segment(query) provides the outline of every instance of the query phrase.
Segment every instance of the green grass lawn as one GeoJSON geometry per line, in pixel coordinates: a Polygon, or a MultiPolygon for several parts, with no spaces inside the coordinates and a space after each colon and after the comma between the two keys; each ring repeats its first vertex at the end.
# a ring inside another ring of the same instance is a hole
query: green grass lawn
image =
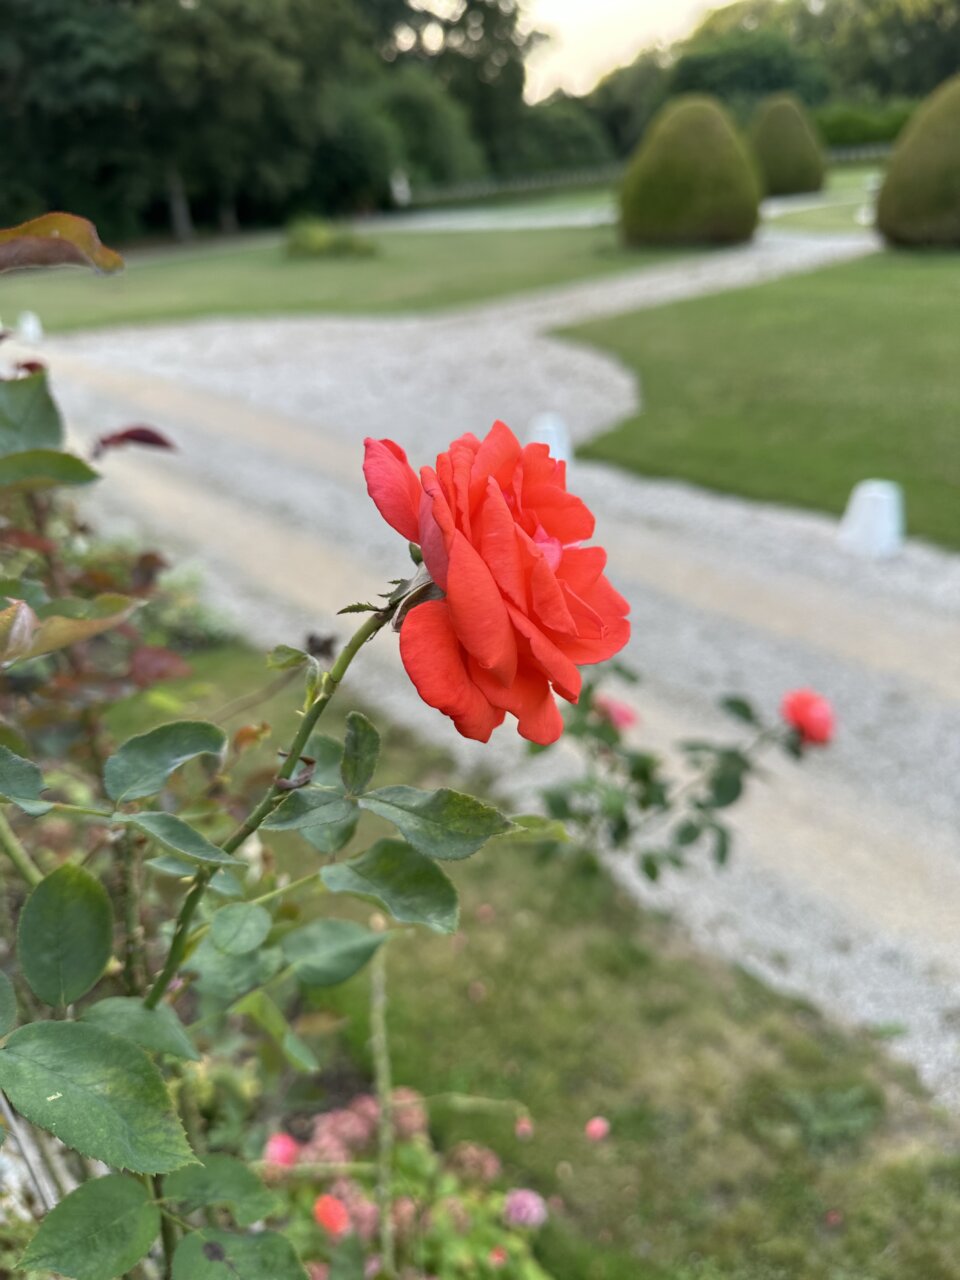
{"type": "MultiPolygon", "coordinates": [[[[435,1096],[453,1093],[520,1101],[536,1120],[534,1140],[521,1144],[503,1112],[465,1111],[438,1097],[431,1107],[432,1125],[443,1144],[466,1138],[491,1142],[505,1159],[508,1184],[531,1185],[561,1200],[541,1241],[542,1261],[561,1280],[960,1280],[960,1162],[957,1125],[926,1102],[909,1071],[890,1062],[877,1039],[840,1031],[803,1002],[775,995],[738,969],[698,955],[670,919],[636,909],[589,860],[545,860],[529,847],[493,845],[464,864],[450,864],[463,896],[463,930],[455,939],[407,930],[393,945],[390,976],[392,1044],[396,1079],[435,1096]],[[598,1112],[610,1118],[613,1136],[600,1146],[585,1142],[582,1124],[598,1112]]],[[[207,715],[268,680],[261,656],[232,643],[195,654],[193,676],[118,706],[111,713],[111,729],[119,736],[171,715],[207,715]]],[[[308,1013],[299,1027],[326,1026],[315,1043],[335,1082],[367,1068],[367,982],[363,976],[323,995],[323,1017],[308,1013]]],[[[438,752],[395,730],[387,735],[383,778],[436,785],[450,778],[450,763],[438,752]]],[[[274,727],[271,747],[282,742],[294,708],[296,684],[231,721],[267,719],[274,727]]],[[[272,1108],[274,1119],[308,1101],[309,1086],[301,1076],[272,1108]]],[[[304,857],[276,844],[278,857],[304,857]]]]}
{"type": "Polygon", "coordinates": [[[858,217],[858,212],[866,206],[872,209],[876,198],[875,184],[881,172],[874,166],[852,166],[831,169],[827,174],[823,191],[798,198],[803,201],[820,201],[819,206],[783,213],[768,219],[768,225],[776,229],[816,232],[862,232],[864,228],[858,217]]]}
{"type": "Polygon", "coordinates": [[[783,281],[583,325],[565,335],[598,347],[637,371],[644,385],[645,411],[588,444],[583,453],[652,476],[670,476],[729,493],[840,513],[855,482],[873,477],[897,480],[905,487],[909,532],[954,547],[960,546],[960,436],[957,429],[960,377],[956,348],[956,321],[960,287],[960,255],[889,253],[783,281]]]}
{"type": "Polygon", "coordinates": [[[36,311],[49,331],[109,325],[182,319],[206,315],[257,315],[323,312],[353,314],[417,311],[479,301],[529,289],[630,270],[664,258],[663,251],[644,252],[620,248],[614,227],[500,232],[380,232],[372,234],[380,253],[367,259],[288,260],[278,239],[260,236],[238,246],[163,250],[132,259],[126,272],[115,278],[96,278],[78,269],[8,275],[0,285],[0,314],[9,325],[23,309],[36,311]]]}

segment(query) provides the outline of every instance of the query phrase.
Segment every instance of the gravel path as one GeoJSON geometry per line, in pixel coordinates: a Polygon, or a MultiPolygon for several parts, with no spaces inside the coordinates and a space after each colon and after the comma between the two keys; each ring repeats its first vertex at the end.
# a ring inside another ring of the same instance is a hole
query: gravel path
{"type": "MultiPolygon", "coordinates": [[[[575,484],[599,514],[598,538],[610,548],[612,575],[634,604],[635,633],[628,659],[650,675],[638,696],[645,740],[657,746],[696,731],[732,731],[712,710],[718,693],[739,689],[771,708],[785,687],[810,682],[835,698],[843,729],[836,747],[803,766],[775,763],[773,781],[737,812],[741,839],[732,871],[673,877],[653,898],[674,907],[705,946],[741,959],[776,984],[807,994],[850,1021],[903,1025],[891,1047],[914,1062],[939,1097],[960,1103],[956,1057],[960,1007],[960,848],[960,559],[916,543],[890,564],[863,564],[838,550],[830,520],[577,464],[575,484]]],[[[86,436],[131,420],[153,421],[176,437],[182,451],[173,457],[118,455],[106,460],[103,497],[114,514],[177,545],[203,567],[213,595],[263,644],[334,623],[330,607],[370,595],[404,568],[397,537],[378,520],[361,488],[358,444],[367,432],[401,439],[416,461],[427,460],[455,434],[504,416],[521,434],[534,413],[558,407],[581,439],[633,412],[639,394],[631,376],[601,355],[550,337],[548,330],[589,318],[756,282],[871,251],[870,237],[792,237],[767,232],[755,245],[633,274],[436,316],[383,320],[216,321],[61,338],[47,349],[75,431],[86,436]]],[[[464,743],[398,679],[395,644],[386,636],[370,649],[367,691],[455,750],[466,764],[493,764],[517,792],[529,791],[537,774],[504,730],[485,751],[464,743]]],[[[535,762],[541,774],[570,767],[570,758],[551,754],[535,762]]],[[[620,868],[638,896],[651,892],[620,868]]]]}

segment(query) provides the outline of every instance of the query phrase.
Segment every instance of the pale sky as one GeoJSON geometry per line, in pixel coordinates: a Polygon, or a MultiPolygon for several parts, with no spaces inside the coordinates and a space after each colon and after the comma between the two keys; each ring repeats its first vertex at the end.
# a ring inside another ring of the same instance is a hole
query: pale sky
{"type": "Polygon", "coordinates": [[[707,9],[721,7],[726,0],[526,0],[526,25],[551,34],[554,38],[534,53],[529,60],[527,96],[533,101],[560,87],[572,93],[584,93],[607,71],[631,61],[641,48],[660,42],[668,43],[686,33],[707,9]]]}

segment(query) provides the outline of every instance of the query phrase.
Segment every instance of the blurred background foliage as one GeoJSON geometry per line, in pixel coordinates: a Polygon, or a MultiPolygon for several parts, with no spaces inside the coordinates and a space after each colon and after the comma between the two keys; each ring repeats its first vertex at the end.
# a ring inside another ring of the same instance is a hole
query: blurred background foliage
{"type": "Polygon", "coordinates": [[[544,38],[525,24],[522,0],[464,0],[455,6],[400,0],[90,0],[0,0],[0,116],[5,140],[0,156],[0,223],[12,223],[53,207],[72,208],[92,218],[115,240],[172,231],[184,239],[198,226],[234,231],[241,225],[272,225],[299,214],[342,214],[389,206],[401,173],[416,194],[478,181],[601,168],[628,155],[665,99],[682,92],[715,94],[743,125],[762,96],[790,91],[809,107],[827,145],[853,146],[893,140],[917,101],[960,65],[960,11],[954,0],[742,0],[711,12],[687,39],[670,50],[646,50],[579,99],[561,92],[533,105],[524,100],[526,56],[544,38]]]}

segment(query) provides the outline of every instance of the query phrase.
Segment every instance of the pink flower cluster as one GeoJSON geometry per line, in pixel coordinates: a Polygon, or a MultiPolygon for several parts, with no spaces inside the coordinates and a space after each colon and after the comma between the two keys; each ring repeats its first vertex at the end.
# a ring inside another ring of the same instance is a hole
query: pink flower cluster
{"type": "Polygon", "coordinates": [[[535,1190],[518,1188],[508,1192],[504,1209],[504,1220],[507,1226],[537,1229],[544,1225],[549,1216],[546,1202],[535,1190]]]}
{"type": "MultiPolygon", "coordinates": [[[[369,1095],[359,1095],[346,1106],[322,1113],[315,1120],[311,1136],[302,1144],[286,1132],[276,1132],[268,1137],[263,1158],[268,1164],[283,1168],[298,1164],[342,1164],[351,1162],[374,1145],[379,1121],[379,1106],[376,1099],[369,1095]]],[[[397,1141],[410,1141],[426,1133],[428,1126],[427,1112],[420,1094],[409,1088],[399,1087],[392,1093],[393,1126],[397,1141]]]]}

